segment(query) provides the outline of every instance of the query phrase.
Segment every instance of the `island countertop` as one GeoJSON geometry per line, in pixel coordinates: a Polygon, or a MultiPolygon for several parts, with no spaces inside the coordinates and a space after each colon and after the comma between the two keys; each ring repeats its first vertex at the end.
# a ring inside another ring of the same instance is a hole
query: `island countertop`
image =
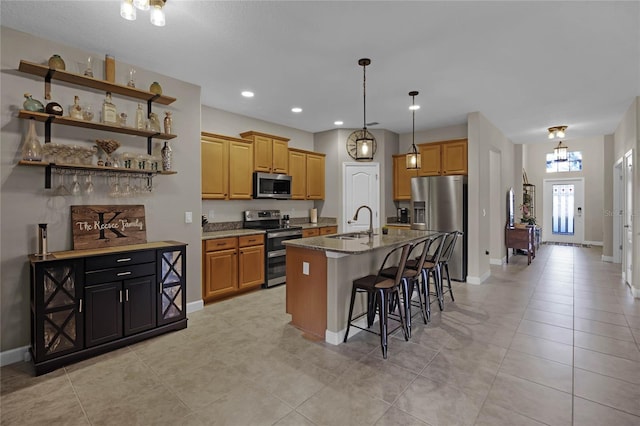
{"type": "Polygon", "coordinates": [[[296,247],[313,250],[317,250],[348,254],[357,254],[364,253],[387,247],[390,248],[408,242],[421,239],[437,232],[435,231],[428,231],[405,229],[388,229],[388,234],[383,234],[380,229],[375,229],[374,234],[370,239],[367,234],[362,234],[358,237],[353,239],[345,239],[335,238],[345,234],[322,236],[318,236],[299,239],[286,240],[282,243],[287,246],[296,247]]]}

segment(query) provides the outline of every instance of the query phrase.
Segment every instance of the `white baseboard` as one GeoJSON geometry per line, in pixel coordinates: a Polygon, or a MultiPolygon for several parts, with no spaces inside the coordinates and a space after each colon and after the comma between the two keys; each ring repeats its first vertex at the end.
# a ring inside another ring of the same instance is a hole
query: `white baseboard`
{"type": "Polygon", "coordinates": [[[584,244],[588,244],[594,246],[603,246],[603,242],[601,241],[584,241],[584,244]]]}
{"type": "Polygon", "coordinates": [[[480,284],[486,280],[487,279],[488,279],[491,274],[490,271],[486,271],[481,277],[467,276],[467,283],[476,285],[480,284]]]}
{"type": "MultiPolygon", "coordinates": [[[[345,328],[337,332],[334,332],[329,330],[325,330],[325,341],[330,344],[334,345],[338,345],[343,343],[346,332],[346,328],[345,328]]],[[[366,316],[356,320],[355,324],[361,327],[366,328],[367,325],[366,316]]],[[[360,329],[352,326],[350,327],[349,336],[352,336],[364,330],[360,329]]],[[[375,319],[374,317],[374,322],[378,320],[378,316],[377,313],[375,319]]]]}
{"type": "Polygon", "coordinates": [[[23,361],[27,362],[31,360],[31,357],[29,351],[29,346],[24,346],[17,348],[1,352],[0,353],[0,367],[12,364],[23,361]]]}
{"type": "Polygon", "coordinates": [[[633,286],[628,283],[627,284],[630,288],[632,294],[634,298],[640,298],[640,289],[633,286]]]}
{"type": "Polygon", "coordinates": [[[187,314],[193,312],[200,310],[204,308],[204,304],[202,299],[196,301],[187,303],[187,314]]]}
{"type": "Polygon", "coordinates": [[[505,263],[505,259],[504,257],[500,259],[490,258],[490,264],[492,265],[496,265],[501,266],[505,263]]]}
{"type": "Polygon", "coordinates": [[[614,263],[614,257],[612,256],[606,256],[602,255],[602,259],[600,259],[604,262],[614,263]]]}

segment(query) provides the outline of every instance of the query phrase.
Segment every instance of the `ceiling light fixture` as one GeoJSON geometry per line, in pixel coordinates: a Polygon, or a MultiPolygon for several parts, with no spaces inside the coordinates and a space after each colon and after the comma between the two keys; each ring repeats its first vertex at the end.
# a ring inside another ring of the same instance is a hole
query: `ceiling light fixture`
{"type": "Polygon", "coordinates": [[[150,10],[150,22],[156,26],[165,26],[166,20],[164,9],[167,0],[121,0],[120,13],[123,18],[131,21],[136,20],[136,9],[143,10],[143,11],[150,10]]]}
{"type": "Polygon", "coordinates": [[[339,126],[343,125],[344,124],[343,121],[338,121],[340,120],[336,121],[335,120],[334,125],[339,126]]]}
{"type": "Polygon", "coordinates": [[[297,113],[301,113],[303,111],[302,108],[298,107],[293,107],[291,110],[292,112],[297,113]]]}
{"type": "Polygon", "coordinates": [[[415,104],[415,97],[420,93],[417,91],[412,91],[408,93],[412,98],[412,104],[409,108],[412,112],[412,141],[411,152],[406,155],[406,169],[421,169],[421,154],[419,153],[415,144],[415,111],[421,107],[415,104]]]}
{"type": "Polygon", "coordinates": [[[359,59],[358,63],[363,69],[363,129],[356,131],[351,134],[355,139],[355,160],[372,160],[374,156],[376,148],[376,141],[374,136],[367,130],[366,111],[366,66],[370,65],[371,61],[369,58],[359,59]]]}
{"type": "Polygon", "coordinates": [[[569,126],[556,126],[548,128],[548,138],[550,139],[563,138],[565,137],[565,132],[568,127],[569,126]]]}
{"type": "MultiPolygon", "coordinates": [[[[559,162],[563,162],[568,160],[568,147],[564,145],[560,140],[558,144],[554,150],[554,161],[559,162]]],[[[548,138],[551,139],[560,138],[564,138],[568,126],[556,126],[548,128],[548,138]]]]}
{"type": "Polygon", "coordinates": [[[254,93],[250,91],[245,91],[241,92],[241,94],[243,97],[250,98],[254,97],[254,93]]]}

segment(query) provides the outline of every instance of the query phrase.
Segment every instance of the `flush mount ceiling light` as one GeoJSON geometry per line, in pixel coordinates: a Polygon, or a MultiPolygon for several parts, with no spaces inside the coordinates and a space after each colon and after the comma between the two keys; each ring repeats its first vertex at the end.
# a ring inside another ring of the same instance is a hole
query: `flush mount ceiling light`
{"type": "Polygon", "coordinates": [[[298,107],[294,107],[290,110],[294,113],[301,113],[303,111],[302,108],[298,107]]]}
{"type": "MultiPolygon", "coordinates": [[[[558,144],[554,150],[554,161],[558,162],[562,162],[567,161],[568,157],[568,147],[563,144],[560,140],[558,144]]],[[[548,138],[551,139],[560,138],[564,138],[566,130],[569,126],[556,126],[548,128],[548,138]]]]}
{"type": "Polygon", "coordinates": [[[406,155],[406,169],[421,169],[421,155],[418,151],[415,144],[415,111],[421,107],[415,104],[415,97],[420,93],[417,91],[412,91],[408,93],[412,98],[412,104],[409,108],[412,112],[412,141],[411,152],[406,155]]]}
{"type": "Polygon", "coordinates": [[[565,132],[568,126],[556,126],[548,128],[548,138],[550,139],[563,138],[565,137],[565,132]]]}
{"type": "Polygon", "coordinates": [[[243,97],[250,98],[254,97],[254,93],[250,91],[245,91],[241,92],[241,94],[243,97]]]}
{"type": "Polygon", "coordinates": [[[373,160],[377,146],[375,138],[367,129],[366,112],[366,66],[370,65],[371,60],[367,58],[363,58],[358,61],[359,65],[363,67],[363,129],[352,132],[348,137],[346,147],[349,154],[352,158],[358,161],[368,161],[373,160]]]}
{"type": "Polygon", "coordinates": [[[121,0],[120,13],[123,18],[127,20],[136,20],[136,9],[143,10],[150,10],[150,22],[156,26],[165,26],[166,22],[164,8],[166,0],[121,0]]]}
{"type": "Polygon", "coordinates": [[[334,121],[334,125],[339,126],[340,126],[344,124],[343,121],[337,120],[339,121],[334,121]]]}

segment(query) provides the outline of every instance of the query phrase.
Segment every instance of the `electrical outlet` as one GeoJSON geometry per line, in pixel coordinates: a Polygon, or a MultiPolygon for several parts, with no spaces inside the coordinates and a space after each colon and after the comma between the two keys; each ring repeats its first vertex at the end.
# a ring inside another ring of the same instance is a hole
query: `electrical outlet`
{"type": "Polygon", "coordinates": [[[193,219],[192,212],[188,212],[190,211],[186,212],[185,213],[185,223],[192,223],[193,219]]]}
{"type": "Polygon", "coordinates": [[[309,263],[307,262],[303,262],[303,275],[309,275],[309,263]]]}

